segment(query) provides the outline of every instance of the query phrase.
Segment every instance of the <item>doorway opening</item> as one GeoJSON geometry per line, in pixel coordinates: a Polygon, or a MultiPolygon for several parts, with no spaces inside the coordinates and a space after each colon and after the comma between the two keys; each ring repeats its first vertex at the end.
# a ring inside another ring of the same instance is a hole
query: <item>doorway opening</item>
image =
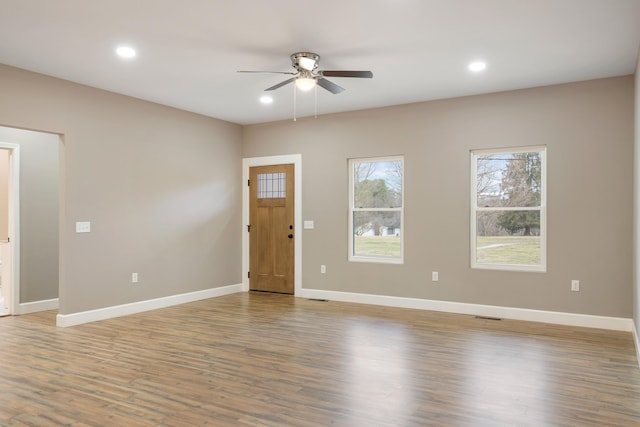
{"type": "Polygon", "coordinates": [[[59,305],[58,292],[59,288],[60,214],[60,163],[63,151],[61,134],[0,126],[0,289],[1,315],[25,314],[40,311],[57,309],[59,305]],[[6,186],[3,180],[3,165],[7,169],[6,186]],[[3,188],[7,190],[6,198],[3,194],[3,188]],[[6,222],[8,232],[3,231],[6,222]]]}
{"type": "MultiPolygon", "coordinates": [[[[301,208],[301,179],[302,173],[301,154],[251,158],[243,158],[243,182],[245,183],[243,193],[243,290],[250,291],[250,285],[251,256],[250,227],[251,223],[250,214],[250,188],[249,184],[251,168],[266,166],[283,165],[288,164],[293,166],[293,216],[293,222],[286,224],[287,232],[285,236],[285,241],[291,239],[293,248],[293,292],[287,291],[286,293],[300,294],[302,287],[301,281],[302,273],[302,244],[301,233],[302,229],[301,208]]],[[[279,198],[275,197],[272,201],[279,198]]]]}
{"type": "Polygon", "coordinates": [[[12,315],[14,311],[14,301],[16,273],[19,265],[19,259],[15,252],[15,248],[19,246],[16,230],[19,217],[19,144],[0,143],[0,316],[12,315]]]}
{"type": "Polygon", "coordinates": [[[271,166],[258,166],[250,168],[250,224],[248,228],[250,236],[250,273],[249,278],[250,290],[277,293],[294,294],[294,200],[294,164],[283,164],[271,166]]]}

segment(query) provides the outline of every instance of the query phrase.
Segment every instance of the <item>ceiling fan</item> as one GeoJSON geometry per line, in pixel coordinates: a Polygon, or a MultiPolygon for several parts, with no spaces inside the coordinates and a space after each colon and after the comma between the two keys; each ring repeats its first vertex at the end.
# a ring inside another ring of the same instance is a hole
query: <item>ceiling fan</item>
{"type": "Polygon", "coordinates": [[[271,73],[292,75],[294,76],[282,82],[268,88],[264,91],[272,91],[293,82],[301,91],[308,91],[317,85],[334,94],[344,92],[344,88],[324,78],[327,77],[373,78],[372,71],[318,70],[320,56],[314,53],[308,52],[298,52],[290,55],[292,65],[296,72],[264,71],[237,71],[241,73],[271,73]]]}

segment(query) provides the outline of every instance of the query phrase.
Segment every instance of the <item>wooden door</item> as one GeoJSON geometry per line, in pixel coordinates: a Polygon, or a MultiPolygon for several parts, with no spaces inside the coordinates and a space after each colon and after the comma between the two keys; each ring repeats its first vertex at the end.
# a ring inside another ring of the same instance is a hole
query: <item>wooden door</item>
{"type": "Polygon", "coordinates": [[[250,167],[250,263],[249,281],[251,290],[293,294],[294,290],[294,164],[281,165],[250,167]]]}

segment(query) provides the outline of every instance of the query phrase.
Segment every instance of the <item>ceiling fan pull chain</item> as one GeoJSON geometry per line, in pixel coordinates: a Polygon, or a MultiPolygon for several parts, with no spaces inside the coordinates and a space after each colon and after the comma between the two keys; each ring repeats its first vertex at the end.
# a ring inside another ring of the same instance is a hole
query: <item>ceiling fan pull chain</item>
{"type": "Polygon", "coordinates": [[[314,118],[317,119],[318,104],[317,103],[317,86],[318,85],[314,86],[314,90],[315,106],[315,113],[314,118]]]}
{"type": "Polygon", "coordinates": [[[293,87],[293,104],[294,108],[293,115],[293,119],[294,123],[296,120],[297,102],[297,92],[295,84],[293,87]]]}

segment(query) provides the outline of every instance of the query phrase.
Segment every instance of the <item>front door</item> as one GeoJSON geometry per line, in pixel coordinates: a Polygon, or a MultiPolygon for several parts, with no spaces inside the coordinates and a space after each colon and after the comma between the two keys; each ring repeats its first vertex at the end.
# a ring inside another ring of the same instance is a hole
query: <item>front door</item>
{"type": "Polygon", "coordinates": [[[250,268],[249,281],[251,290],[294,294],[294,164],[285,164],[283,165],[250,167],[250,268]]]}

